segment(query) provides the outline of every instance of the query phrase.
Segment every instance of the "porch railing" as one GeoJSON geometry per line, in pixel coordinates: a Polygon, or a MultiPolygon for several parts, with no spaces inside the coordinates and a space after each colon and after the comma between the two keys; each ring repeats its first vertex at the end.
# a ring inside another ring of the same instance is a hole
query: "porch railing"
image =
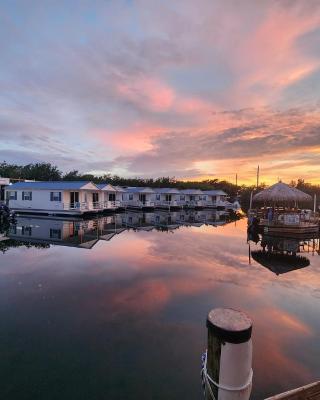
{"type": "Polygon", "coordinates": [[[63,203],[63,208],[64,210],[75,211],[88,211],[99,210],[103,210],[103,203],[101,202],[76,202],[72,203],[63,203]]]}
{"type": "Polygon", "coordinates": [[[122,201],[121,204],[124,207],[136,207],[140,208],[147,207],[154,207],[155,205],[156,204],[152,201],[147,200],[143,202],[144,201],[136,200],[128,200],[126,201],[122,201]]]}
{"type": "Polygon", "coordinates": [[[115,209],[120,207],[121,206],[120,201],[116,201],[116,200],[114,201],[104,201],[103,205],[104,209],[115,209]]]}

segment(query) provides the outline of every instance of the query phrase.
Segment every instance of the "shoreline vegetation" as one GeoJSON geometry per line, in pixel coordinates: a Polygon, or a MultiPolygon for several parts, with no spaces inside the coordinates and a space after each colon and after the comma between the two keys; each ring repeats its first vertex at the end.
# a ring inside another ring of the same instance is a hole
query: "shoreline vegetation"
{"type": "MultiPolygon", "coordinates": [[[[20,180],[59,181],[59,180],[70,181],[91,181],[95,183],[100,183],[107,182],[112,185],[121,186],[143,186],[155,188],[167,187],[168,188],[214,190],[223,190],[230,196],[231,200],[238,198],[244,210],[249,208],[250,195],[253,190],[256,194],[268,186],[264,183],[259,184],[258,188],[254,185],[244,185],[246,184],[237,185],[225,180],[213,179],[209,179],[201,181],[184,181],[171,177],[147,178],[138,178],[140,177],[128,178],[110,174],[106,174],[99,176],[91,174],[82,173],[77,170],[73,170],[65,173],[59,170],[57,166],[45,162],[22,165],[6,163],[5,161],[0,164],[0,176],[16,180],[20,180]]],[[[312,196],[317,195],[317,202],[319,205],[320,199],[320,186],[305,182],[301,177],[296,180],[292,180],[289,184],[312,196]]]]}

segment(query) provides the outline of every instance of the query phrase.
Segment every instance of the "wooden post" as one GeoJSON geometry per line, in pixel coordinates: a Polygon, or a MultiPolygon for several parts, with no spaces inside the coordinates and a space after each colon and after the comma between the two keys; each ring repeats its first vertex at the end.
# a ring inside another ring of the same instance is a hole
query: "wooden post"
{"type": "Polygon", "coordinates": [[[250,195],[250,200],[249,209],[250,211],[252,207],[253,197],[253,190],[250,195]]]}
{"type": "MultiPolygon", "coordinates": [[[[207,359],[207,374],[217,385],[210,383],[212,391],[216,400],[249,400],[252,386],[252,342],[251,338],[252,328],[252,321],[246,314],[240,311],[229,309],[218,308],[211,311],[208,315],[207,320],[208,336],[207,359]]],[[[207,400],[212,400],[212,396],[207,386],[205,394],[207,400]]]]}

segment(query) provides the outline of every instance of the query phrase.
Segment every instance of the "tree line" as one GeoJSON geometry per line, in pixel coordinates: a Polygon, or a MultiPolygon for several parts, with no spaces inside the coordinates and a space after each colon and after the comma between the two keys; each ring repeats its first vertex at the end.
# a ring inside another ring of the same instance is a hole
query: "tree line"
{"type": "MultiPolygon", "coordinates": [[[[91,181],[95,183],[102,183],[107,182],[113,185],[124,186],[144,186],[157,188],[166,187],[183,189],[222,190],[226,192],[232,200],[239,198],[243,208],[248,208],[250,199],[250,195],[253,190],[256,193],[267,186],[262,182],[257,189],[254,185],[236,185],[225,180],[213,179],[209,179],[201,181],[184,181],[171,177],[148,178],[146,179],[137,177],[133,178],[120,177],[119,175],[106,174],[98,176],[92,174],[80,173],[77,169],[64,173],[56,166],[49,163],[31,163],[26,165],[10,164],[4,161],[0,165],[0,176],[9,178],[13,180],[60,181],[58,180],[71,181],[91,181]]],[[[291,185],[311,195],[316,194],[320,202],[320,186],[305,182],[302,178],[296,181],[291,181],[291,185]]]]}

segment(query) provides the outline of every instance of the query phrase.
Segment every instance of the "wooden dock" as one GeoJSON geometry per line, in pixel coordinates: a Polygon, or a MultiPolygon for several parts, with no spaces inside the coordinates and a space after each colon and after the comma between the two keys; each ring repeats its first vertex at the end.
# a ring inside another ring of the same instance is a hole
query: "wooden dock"
{"type": "Polygon", "coordinates": [[[320,381],[316,382],[312,383],[296,389],[285,392],[281,394],[275,395],[264,400],[319,400],[320,398],[320,381]]]}

